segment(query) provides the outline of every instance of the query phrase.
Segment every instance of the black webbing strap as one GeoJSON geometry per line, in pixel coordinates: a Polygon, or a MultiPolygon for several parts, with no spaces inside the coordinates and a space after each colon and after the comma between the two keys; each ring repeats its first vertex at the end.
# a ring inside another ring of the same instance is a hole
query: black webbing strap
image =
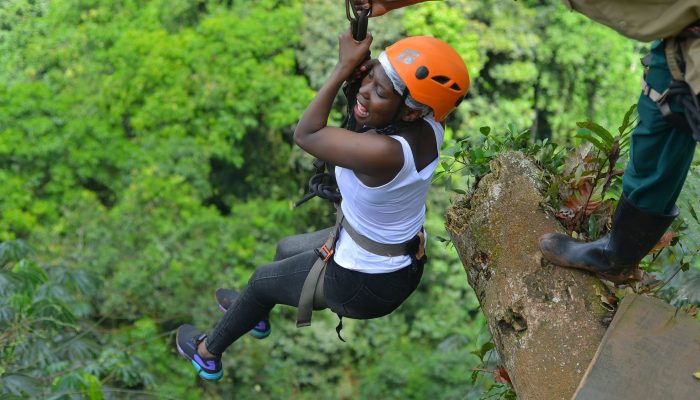
{"type": "Polygon", "coordinates": [[[700,107],[696,96],[694,96],[690,87],[686,82],[682,81],[672,80],[666,92],[666,101],[656,102],[663,116],[669,124],[683,132],[690,132],[696,141],[700,141],[700,107]],[[683,109],[683,113],[672,112],[668,103],[668,99],[673,99],[683,109]]]}

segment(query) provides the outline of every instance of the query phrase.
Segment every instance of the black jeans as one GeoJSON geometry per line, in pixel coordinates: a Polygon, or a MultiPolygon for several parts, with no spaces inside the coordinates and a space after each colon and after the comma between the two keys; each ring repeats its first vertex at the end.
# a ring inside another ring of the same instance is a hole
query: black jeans
{"type": "MultiPolygon", "coordinates": [[[[213,354],[219,355],[235,341],[254,327],[261,319],[265,319],[274,305],[281,304],[297,307],[303,284],[312,266],[318,257],[313,250],[323,245],[331,228],[308,234],[298,235],[283,239],[278,245],[274,262],[259,267],[252,275],[246,286],[208,336],[205,343],[207,350],[213,354]]],[[[415,263],[394,272],[381,274],[369,274],[346,269],[338,265],[331,258],[327,266],[324,284],[324,294],[330,309],[341,316],[357,319],[367,319],[381,317],[394,311],[416,288],[422,276],[423,268],[422,263],[415,263]]]]}
{"type": "Polygon", "coordinates": [[[358,319],[368,319],[381,317],[389,314],[401,305],[418,286],[423,272],[423,263],[415,263],[393,272],[377,274],[370,274],[347,269],[336,264],[332,258],[327,265],[324,284],[324,294],[328,305],[331,310],[340,316],[358,319]]]}

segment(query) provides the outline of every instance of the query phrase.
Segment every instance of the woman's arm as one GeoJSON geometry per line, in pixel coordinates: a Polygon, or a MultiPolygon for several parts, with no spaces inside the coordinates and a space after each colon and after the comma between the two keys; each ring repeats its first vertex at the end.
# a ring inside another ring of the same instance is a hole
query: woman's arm
{"type": "Polygon", "coordinates": [[[340,36],[340,54],[338,63],[328,79],[318,92],[303,114],[297,125],[294,135],[295,143],[305,151],[322,160],[369,175],[380,176],[398,172],[403,164],[403,155],[400,143],[385,136],[374,133],[357,133],[345,129],[326,126],[335,96],[343,84],[364,60],[372,40],[371,34],[362,42],[355,41],[349,30],[340,36]]]}
{"type": "Polygon", "coordinates": [[[299,121],[294,134],[295,140],[300,146],[306,150],[303,145],[309,140],[311,140],[310,136],[326,126],[334,98],[344,82],[351,76],[353,72],[364,60],[373,38],[370,32],[362,42],[354,41],[349,30],[339,36],[339,60],[330,76],[307,107],[299,121]]]}

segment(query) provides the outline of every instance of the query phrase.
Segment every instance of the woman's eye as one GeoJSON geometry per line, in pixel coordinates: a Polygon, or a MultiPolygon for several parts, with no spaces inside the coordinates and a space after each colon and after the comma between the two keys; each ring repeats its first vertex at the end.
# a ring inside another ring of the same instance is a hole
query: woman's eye
{"type": "Polygon", "coordinates": [[[377,95],[379,97],[383,99],[386,98],[383,93],[378,87],[377,89],[376,87],[375,92],[377,95]]]}

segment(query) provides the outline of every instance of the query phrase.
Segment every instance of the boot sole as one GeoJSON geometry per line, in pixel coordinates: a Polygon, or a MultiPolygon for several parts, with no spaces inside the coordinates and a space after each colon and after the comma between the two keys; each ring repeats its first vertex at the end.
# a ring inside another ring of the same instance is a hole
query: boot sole
{"type": "Polygon", "coordinates": [[[617,285],[626,284],[630,282],[635,282],[639,281],[638,275],[641,274],[641,270],[637,267],[630,271],[623,273],[615,275],[608,274],[581,266],[559,266],[561,267],[580,270],[588,272],[593,274],[597,277],[607,280],[617,285]]]}
{"type": "Polygon", "coordinates": [[[575,264],[568,260],[563,259],[559,253],[549,250],[548,246],[543,245],[544,236],[540,238],[538,246],[543,259],[549,263],[564,268],[580,270],[592,273],[597,277],[607,280],[617,285],[625,284],[630,281],[640,281],[641,272],[637,266],[625,269],[619,274],[610,274],[591,268],[584,264],[575,264]]]}

